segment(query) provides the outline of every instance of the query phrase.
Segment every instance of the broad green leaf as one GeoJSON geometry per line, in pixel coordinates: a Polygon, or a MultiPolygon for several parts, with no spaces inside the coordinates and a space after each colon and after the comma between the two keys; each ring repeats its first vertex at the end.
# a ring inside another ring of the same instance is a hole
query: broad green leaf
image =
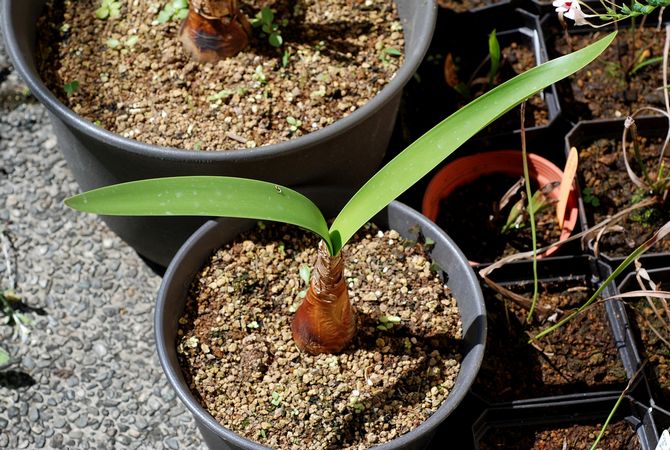
{"type": "Polygon", "coordinates": [[[335,220],[330,229],[333,249],[336,255],[354,233],[382,209],[450,155],[461,145],[490,123],[526,99],[547,86],[568,76],[585,66],[601,54],[614,39],[616,31],[585,48],[541,65],[515,77],[483,95],[450,116],[421,137],[393,159],[367,182],[346,205],[335,220]]]}
{"type": "Polygon", "coordinates": [[[65,199],[65,204],[76,210],[104,215],[143,216],[212,216],[246,218],[276,221],[296,225],[314,232],[326,241],[328,248],[332,251],[327,224],[319,209],[311,201],[301,194],[288,188],[267,182],[233,177],[193,176],[150,179],[119,184],[96,189],[65,199]]]}

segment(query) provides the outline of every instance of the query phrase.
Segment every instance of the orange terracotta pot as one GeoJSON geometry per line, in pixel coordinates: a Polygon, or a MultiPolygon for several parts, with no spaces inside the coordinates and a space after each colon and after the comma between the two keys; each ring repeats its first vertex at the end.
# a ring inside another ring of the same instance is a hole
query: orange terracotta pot
{"type": "MultiPolygon", "coordinates": [[[[476,154],[461,158],[443,167],[431,180],[424,194],[422,205],[422,213],[432,221],[437,219],[441,201],[446,198],[458,187],[470,183],[483,176],[497,173],[517,177],[523,176],[522,151],[514,150],[503,150],[476,154]]],[[[563,171],[546,159],[532,153],[528,155],[530,176],[540,187],[562,179],[563,171]]],[[[578,217],[577,196],[574,183],[568,199],[563,227],[559,240],[564,241],[570,236],[576,224],[578,217]]],[[[537,257],[545,257],[554,254],[561,246],[555,246],[537,257]]],[[[550,198],[557,199],[559,194],[558,186],[548,194],[550,198]]]]}

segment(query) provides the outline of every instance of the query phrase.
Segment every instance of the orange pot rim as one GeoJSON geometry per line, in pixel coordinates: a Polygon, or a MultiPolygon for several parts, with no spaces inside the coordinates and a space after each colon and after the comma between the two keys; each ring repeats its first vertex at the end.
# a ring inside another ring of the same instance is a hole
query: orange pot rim
{"type": "MultiPolygon", "coordinates": [[[[438,217],[440,202],[447,197],[457,188],[474,181],[482,176],[498,173],[514,176],[523,176],[522,152],[518,150],[502,150],[482,153],[460,158],[442,167],[431,180],[423,196],[422,213],[434,223],[438,217]]],[[[564,172],[550,161],[536,154],[528,153],[529,175],[540,187],[555,181],[561,181],[564,172]]],[[[567,239],[572,233],[578,220],[577,193],[574,181],[568,199],[563,227],[559,238],[559,242],[567,239]]],[[[554,254],[561,246],[554,246],[537,257],[545,257],[554,254]]],[[[559,188],[557,187],[549,193],[549,198],[558,198],[559,188]]]]}

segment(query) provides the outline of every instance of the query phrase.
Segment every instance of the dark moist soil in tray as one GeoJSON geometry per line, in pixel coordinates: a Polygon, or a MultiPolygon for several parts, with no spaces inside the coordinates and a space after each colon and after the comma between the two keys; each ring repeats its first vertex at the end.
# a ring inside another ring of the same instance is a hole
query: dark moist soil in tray
{"type": "MultiPolygon", "coordinates": [[[[592,226],[645,198],[644,191],[636,187],[630,179],[625,168],[620,140],[610,139],[599,139],[589,146],[580,149],[579,158],[580,163],[579,180],[589,225],[592,226]]],[[[645,207],[634,211],[618,223],[625,231],[608,233],[602,236],[599,241],[599,250],[606,255],[622,257],[627,256],[670,219],[666,206],[645,207]]],[[[640,140],[640,153],[652,179],[656,174],[659,154],[664,138],[642,138],[640,140]]],[[[670,250],[670,240],[664,238],[651,248],[650,252],[661,252],[670,250]]],[[[631,167],[639,177],[643,175],[629,148],[627,151],[631,167]]],[[[664,161],[666,175],[670,159],[665,156],[664,161]]]]}
{"type": "MultiPolygon", "coordinates": [[[[632,75],[626,74],[638,64],[631,63],[642,54],[648,55],[646,59],[662,56],[664,37],[663,31],[656,31],[655,27],[637,28],[634,40],[629,29],[621,29],[613,44],[608,47],[601,56],[585,68],[569,78],[569,83],[559,84],[559,96],[564,104],[563,110],[574,115],[579,119],[625,117],[641,107],[648,106],[665,109],[662,89],[662,63],[649,64],[632,75]]],[[[556,35],[554,44],[555,52],[554,56],[559,56],[584,47],[609,33],[609,31],[600,31],[592,33],[570,35],[571,47],[562,32],[556,35]]],[[[648,116],[655,114],[647,111],[648,116]]]]}
{"type": "MultiPolygon", "coordinates": [[[[470,261],[483,262],[491,262],[502,256],[532,249],[532,240],[530,230],[530,222],[526,220],[526,227],[502,233],[502,229],[507,219],[510,209],[519,197],[514,197],[502,211],[496,212],[501,199],[506,192],[519,179],[511,176],[498,174],[484,176],[472,183],[459,187],[446,199],[440,203],[439,214],[436,222],[456,243],[470,261]]],[[[555,218],[553,205],[536,215],[537,249],[558,240],[561,233],[555,218]]],[[[533,192],[537,189],[533,185],[533,192]]]]}
{"type": "MultiPolygon", "coordinates": [[[[626,380],[625,371],[619,360],[607,320],[603,303],[589,309],[556,331],[531,344],[527,343],[530,338],[553,323],[546,320],[557,308],[565,312],[580,306],[589,299],[593,291],[583,278],[560,281],[540,283],[538,309],[550,312],[542,314],[544,319],[540,320],[534,313],[535,318],[530,325],[526,323],[528,311],[488,288],[484,289],[488,323],[486,350],[481,369],[471,391],[492,403],[522,399],[586,392],[614,388],[624,388],[626,380]]],[[[516,293],[532,298],[533,287],[531,281],[526,284],[506,287],[516,293]]]]}
{"type": "MultiPolygon", "coordinates": [[[[494,429],[486,434],[480,443],[480,450],[578,450],[589,450],[599,434],[602,425],[583,425],[579,424],[565,427],[539,427],[535,429],[494,429]]],[[[609,425],[597,449],[618,450],[641,450],[641,446],[633,427],[625,421],[620,421],[609,425]]]]}
{"type": "MultiPolygon", "coordinates": [[[[627,299],[629,315],[635,319],[636,332],[641,343],[642,360],[647,360],[647,369],[652,375],[652,381],[660,391],[660,397],[656,399],[660,406],[666,409],[670,409],[670,347],[664,343],[663,339],[670,343],[670,318],[660,299],[656,298],[652,299],[653,307],[645,297],[637,299],[627,299]],[[659,333],[653,332],[652,327],[659,333]],[[654,308],[659,314],[654,313],[654,308]]],[[[670,282],[656,279],[652,276],[653,281],[662,283],[659,289],[667,291],[670,287],[670,282]]],[[[629,286],[634,290],[638,287],[629,286]]]]}
{"type": "Polygon", "coordinates": [[[342,354],[313,356],[299,353],[291,337],[290,321],[307,286],[299,272],[313,266],[317,240],[300,231],[300,238],[294,237],[296,228],[267,224],[263,230],[254,230],[215,254],[194,283],[185,314],[180,320],[178,350],[185,376],[192,389],[212,415],[226,427],[272,448],[311,449],[368,448],[404,434],[419,425],[439,407],[452,388],[460,367],[461,325],[456,301],[444,283],[435,273],[420,244],[405,241],[394,231],[383,233],[370,225],[345,247],[345,272],[351,300],[358,313],[359,329],[353,343],[342,354]],[[395,316],[400,322],[388,329],[380,329],[384,317],[395,316]]]}
{"type": "MultiPolygon", "coordinates": [[[[176,21],[155,25],[158,13],[167,1],[139,0],[121,3],[120,18],[101,20],[94,16],[99,0],[49,0],[38,25],[38,68],[47,87],[78,114],[109,130],[146,143],[189,149],[220,150],[253,147],[281,142],[322,128],[358,109],[379,92],[393,77],[403,61],[403,57],[388,53],[387,49],[404,50],[404,38],[394,2],[390,0],[351,1],[343,0],[287,2],[283,1],[268,2],[277,10],[275,22],[289,21],[280,29],[285,43],[281,49],[274,48],[255,30],[248,48],[235,57],[215,63],[194,63],[186,56],[177,37],[180,24],[176,21]],[[75,91],[67,96],[64,86],[75,81],[80,83],[75,91]],[[290,53],[287,65],[282,64],[284,52],[290,53]]],[[[241,1],[242,9],[253,18],[266,1],[241,1]]]]}
{"type": "Polygon", "coordinates": [[[460,13],[475,9],[476,8],[481,8],[499,3],[499,2],[503,0],[437,0],[439,6],[443,8],[451,10],[455,12],[460,13]]]}
{"type": "MultiPolygon", "coordinates": [[[[404,142],[412,142],[438,123],[460,108],[470,101],[447,84],[445,77],[445,60],[451,51],[454,69],[449,72],[456,75],[461,82],[466,83],[488,54],[487,34],[482,34],[476,42],[480,44],[475,50],[472,43],[464,43],[462,32],[455,37],[448,34],[442,39],[434,39],[429,54],[419,68],[416,75],[406,86],[403,97],[403,106],[400,117],[404,142]]],[[[518,74],[535,67],[536,61],[533,51],[524,43],[514,42],[500,49],[504,59],[496,84],[509,80],[518,74]]],[[[548,107],[540,94],[529,98],[526,108],[525,121],[525,128],[547,125],[549,121],[548,107]]],[[[520,115],[519,108],[515,108],[479,133],[487,135],[509,133],[520,128],[520,115]]],[[[487,78],[490,65],[486,62],[476,77],[487,78]]],[[[485,92],[486,84],[472,88],[472,94],[479,96],[485,92]]]]}

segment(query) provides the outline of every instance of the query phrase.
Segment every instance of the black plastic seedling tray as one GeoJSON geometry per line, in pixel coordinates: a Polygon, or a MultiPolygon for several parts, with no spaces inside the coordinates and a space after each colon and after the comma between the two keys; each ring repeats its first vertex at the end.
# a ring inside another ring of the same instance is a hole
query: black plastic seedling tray
{"type": "MultiPolygon", "coordinates": [[[[620,142],[624,126],[624,119],[601,119],[595,120],[580,121],[565,137],[565,153],[566,157],[572,147],[582,148],[599,139],[615,139],[620,142]]],[[[647,137],[664,137],[668,131],[668,120],[663,117],[643,117],[636,119],[639,135],[647,137]]],[[[586,206],[581,193],[581,188],[578,176],[574,183],[577,187],[578,197],[579,219],[582,230],[586,230],[596,225],[593,216],[586,206]]],[[[664,266],[670,266],[670,252],[647,252],[644,258],[659,259],[651,264],[657,267],[664,266]]],[[[613,268],[617,267],[626,257],[609,255],[600,251],[597,256],[613,268]]],[[[586,247],[590,253],[594,254],[594,242],[592,238],[586,241],[586,247]]]]}
{"type": "MultiPolygon", "coordinates": [[[[578,424],[602,425],[612,410],[619,396],[603,395],[570,395],[510,403],[486,409],[473,425],[473,448],[479,450],[480,443],[487,433],[508,430],[531,430],[553,429],[578,424]]],[[[624,420],[633,428],[643,450],[654,450],[657,444],[656,429],[651,417],[651,409],[629,397],[625,397],[617,410],[611,423],[624,420]]]]}

